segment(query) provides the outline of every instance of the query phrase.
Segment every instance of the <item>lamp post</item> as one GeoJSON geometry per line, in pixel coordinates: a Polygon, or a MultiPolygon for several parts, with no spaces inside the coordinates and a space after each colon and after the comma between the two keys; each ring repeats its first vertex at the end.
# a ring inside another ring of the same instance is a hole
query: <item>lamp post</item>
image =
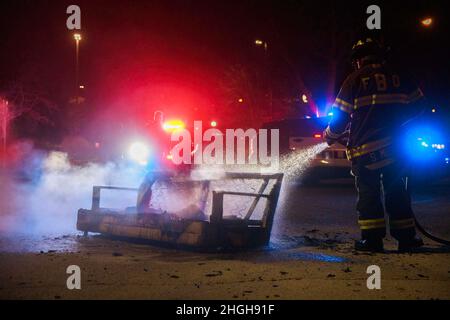
{"type": "Polygon", "coordinates": [[[0,117],[2,132],[2,146],[3,156],[7,155],[6,154],[7,139],[8,127],[8,123],[10,119],[10,117],[8,107],[8,101],[1,98],[0,103],[0,117]]]}
{"type": "Polygon", "coordinates": [[[264,56],[265,60],[267,77],[268,85],[268,89],[270,109],[270,115],[273,121],[273,97],[272,82],[270,70],[270,65],[268,53],[268,42],[260,39],[256,39],[254,43],[255,45],[259,47],[263,47],[264,51],[264,56]]]}
{"type": "Polygon", "coordinates": [[[74,39],[76,43],[76,65],[75,84],[78,91],[79,88],[79,44],[81,40],[82,39],[81,34],[77,33],[74,34],[74,39]]]}

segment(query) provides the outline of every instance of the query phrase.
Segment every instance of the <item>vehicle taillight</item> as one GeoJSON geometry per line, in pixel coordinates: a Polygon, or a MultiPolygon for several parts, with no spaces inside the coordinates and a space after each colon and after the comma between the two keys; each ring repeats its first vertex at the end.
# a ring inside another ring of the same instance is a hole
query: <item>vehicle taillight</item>
{"type": "Polygon", "coordinates": [[[320,138],[323,136],[320,134],[314,134],[314,138],[320,138]]]}

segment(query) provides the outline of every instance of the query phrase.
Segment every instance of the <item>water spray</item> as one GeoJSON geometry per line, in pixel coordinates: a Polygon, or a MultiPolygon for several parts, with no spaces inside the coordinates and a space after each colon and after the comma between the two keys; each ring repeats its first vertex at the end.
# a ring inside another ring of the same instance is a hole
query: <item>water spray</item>
{"type": "Polygon", "coordinates": [[[311,163],[317,155],[328,147],[327,143],[323,142],[311,146],[307,148],[292,152],[282,157],[280,161],[280,171],[284,173],[286,178],[290,180],[294,180],[302,176],[306,170],[311,163]]]}

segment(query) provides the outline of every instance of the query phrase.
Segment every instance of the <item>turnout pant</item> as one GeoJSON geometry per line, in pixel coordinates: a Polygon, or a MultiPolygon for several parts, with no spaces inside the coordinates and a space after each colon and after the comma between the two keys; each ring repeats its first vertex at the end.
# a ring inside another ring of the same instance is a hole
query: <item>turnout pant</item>
{"type": "Polygon", "coordinates": [[[357,161],[352,164],[352,172],[355,177],[355,181],[358,194],[357,208],[358,216],[358,221],[362,235],[362,239],[375,239],[384,238],[386,234],[385,210],[389,218],[390,233],[396,240],[401,241],[412,239],[415,235],[415,226],[410,196],[406,189],[405,179],[402,169],[394,163],[382,168],[372,170],[368,169],[365,165],[357,161]]]}

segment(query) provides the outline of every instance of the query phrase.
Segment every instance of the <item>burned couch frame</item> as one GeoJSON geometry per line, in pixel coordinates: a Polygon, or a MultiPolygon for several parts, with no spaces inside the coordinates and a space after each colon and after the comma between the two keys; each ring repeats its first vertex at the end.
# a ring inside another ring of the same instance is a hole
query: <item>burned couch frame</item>
{"type": "MultiPolygon", "coordinates": [[[[139,189],[113,187],[109,186],[93,186],[93,195],[92,206],[91,210],[83,209],[78,210],[77,229],[86,233],[91,232],[128,238],[148,240],[172,245],[202,248],[211,248],[226,247],[243,248],[267,245],[269,241],[282,182],[283,174],[230,173],[226,173],[225,179],[257,179],[263,181],[257,193],[252,193],[225,191],[212,191],[212,210],[209,220],[184,219],[160,212],[133,213],[102,208],[100,206],[100,196],[101,190],[106,189],[129,191],[135,191],[139,189]],[[249,197],[253,199],[244,217],[232,219],[228,219],[224,213],[224,196],[249,197]],[[264,202],[262,218],[258,219],[252,219],[253,214],[261,199],[268,199],[264,202]],[[264,193],[270,182],[274,183],[268,193],[264,193]]],[[[209,193],[209,180],[202,181],[209,193]]]]}

